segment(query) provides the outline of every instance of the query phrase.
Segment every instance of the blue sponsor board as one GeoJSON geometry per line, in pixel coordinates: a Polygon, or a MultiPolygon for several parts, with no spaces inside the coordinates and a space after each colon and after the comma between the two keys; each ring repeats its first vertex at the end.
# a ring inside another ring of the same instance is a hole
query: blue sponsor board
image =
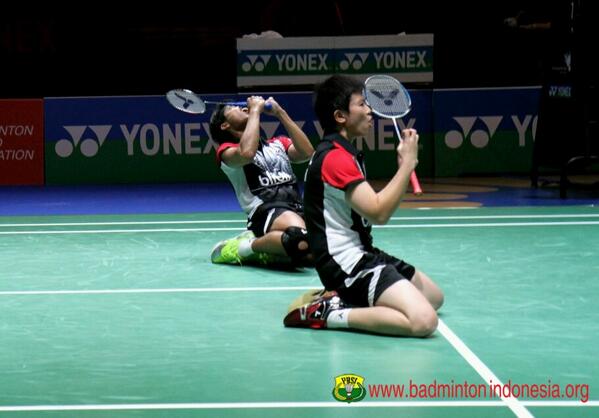
{"type": "MultiPolygon", "coordinates": [[[[210,139],[208,133],[209,112],[203,115],[192,115],[181,112],[171,107],[164,96],[141,96],[137,97],[99,97],[49,98],[45,100],[45,128],[46,174],[48,184],[106,183],[209,181],[224,179],[218,170],[214,170],[214,151],[216,146],[210,139]]],[[[215,96],[212,100],[220,99],[224,96],[215,96]]]]}
{"type": "MultiPolygon", "coordinates": [[[[82,184],[219,181],[226,179],[215,163],[216,144],[211,140],[209,129],[210,107],[203,115],[190,115],[172,108],[163,96],[140,96],[136,97],[99,97],[49,98],[45,100],[46,184],[82,184]]],[[[386,177],[393,174],[396,167],[395,149],[397,141],[391,120],[377,120],[369,136],[357,140],[356,145],[368,155],[371,177],[386,177]]],[[[312,111],[312,93],[299,93],[272,93],[275,98],[301,127],[315,145],[323,133],[312,111]]],[[[400,122],[400,127],[416,127],[424,135],[432,133],[430,102],[431,91],[413,91],[414,110],[400,122]]],[[[262,135],[268,137],[287,133],[276,117],[263,115],[261,125],[262,135]]],[[[206,95],[204,100],[244,100],[248,95],[206,95]]],[[[296,173],[302,179],[305,165],[299,165],[296,173]]],[[[426,158],[421,158],[421,166],[426,167],[426,158]]],[[[256,93],[268,98],[270,93],[256,93]]]]}
{"type": "MultiPolygon", "coordinates": [[[[47,184],[83,184],[222,181],[227,180],[215,163],[216,144],[210,139],[209,128],[210,107],[204,115],[190,115],[172,108],[163,96],[142,96],[138,97],[103,97],[49,98],[44,100],[45,122],[45,172],[47,184]]],[[[473,174],[528,173],[531,165],[532,146],[536,130],[540,88],[513,88],[508,89],[426,90],[410,90],[413,101],[412,111],[399,122],[399,128],[416,128],[420,135],[420,163],[417,170],[421,177],[473,174]]],[[[396,156],[397,136],[391,120],[375,118],[374,126],[366,137],[356,139],[356,147],[365,153],[369,178],[389,178],[397,168],[396,156]]],[[[272,94],[302,128],[314,144],[321,138],[322,130],[312,111],[312,92],[286,93],[260,93],[265,98],[272,94]]],[[[264,138],[287,133],[276,117],[263,115],[261,128],[264,138]]],[[[205,100],[244,100],[250,93],[242,95],[206,95],[205,100]]],[[[305,165],[300,165],[295,172],[302,179],[305,165]]]]}
{"type": "Polygon", "coordinates": [[[435,175],[440,177],[470,174],[528,173],[531,167],[533,142],[536,132],[540,87],[524,88],[435,90],[433,99],[434,113],[434,123],[435,175]]]}

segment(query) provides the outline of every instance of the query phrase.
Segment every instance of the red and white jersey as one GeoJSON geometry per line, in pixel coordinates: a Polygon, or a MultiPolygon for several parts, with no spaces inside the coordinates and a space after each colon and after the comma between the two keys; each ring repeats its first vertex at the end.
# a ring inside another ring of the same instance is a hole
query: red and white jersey
{"type": "Polygon", "coordinates": [[[335,289],[349,276],[355,266],[365,253],[372,250],[371,224],[352,209],[345,199],[345,192],[349,186],[365,181],[365,170],[362,156],[351,143],[337,134],[326,137],[318,145],[307,170],[304,194],[304,207],[310,247],[314,255],[316,268],[327,289],[335,289]]]}
{"type": "Polygon", "coordinates": [[[292,168],[287,152],[292,143],[291,139],[285,136],[277,136],[266,141],[261,139],[256,154],[252,163],[237,167],[228,166],[221,158],[222,153],[228,148],[239,147],[239,143],[224,143],[219,146],[216,153],[217,161],[220,167],[229,179],[235,191],[239,204],[249,218],[257,208],[264,203],[279,201],[294,202],[301,203],[297,186],[297,180],[292,168]]]}

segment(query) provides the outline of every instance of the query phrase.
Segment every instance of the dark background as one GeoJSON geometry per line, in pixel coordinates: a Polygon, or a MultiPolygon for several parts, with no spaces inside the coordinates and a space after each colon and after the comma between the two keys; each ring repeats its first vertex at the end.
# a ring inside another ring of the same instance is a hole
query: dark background
{"type": "MultiPolygon", "coordinates": [[[[129,95],[162,94],[171,88],[184,87],[203,93],[236,93],[236,39],[244,34],[275,30],[285,37],[395,34],[400,33],[434,33],[434,75],[436,88],[537,85],[542,81],[543,57],[555,42],[554,31],[508,28],[503,20],[523,10],[522,21],[546,21],[553,18],[569,1],[501,1],[467,2],[372,0],[365,2],[337,0],[306,0],[299,2],[276,0],[255,0],[243,2],[226,1],[196,2],[169,1],[154,5],[131,2],[90,1],[85,4],[68,7],[60,2],[41,4],[21,2],[18,7],[4,5],[0,17],[0,98],[15,98],[92,95],[129,95]]],[[[596,23],[594,12],[586,11],[581,39],[597,39],[587,34],[596,23]]],[[[306,90],[305,86],[287,88],[306,90]]],[[[598,49],[588,41],[588,48],[598,49]]]]}

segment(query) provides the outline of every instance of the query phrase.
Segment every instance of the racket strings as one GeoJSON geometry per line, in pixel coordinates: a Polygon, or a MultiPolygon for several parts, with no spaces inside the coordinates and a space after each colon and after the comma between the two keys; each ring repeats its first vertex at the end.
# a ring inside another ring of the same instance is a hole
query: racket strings
{"type": "Polygon", "coordinates": [[[403,86],[398,81],[391,77],[377,78],[372,76],[365,84],[364,91],[364,95],[369,106],[376,112],[386,117],[390,118],[403,116],[408,113],[411,107],[411,100],[409,95],[403,86]]]}
{"type": "Polygon", "coordinates": [[[187,113],[198,114],[203,114],[206,110],[206,106],[202,99],[197,96],[196,94],[189,90],[185,89],[176,89],[168,92],[166,97],[170,104],[177,109],[187,113]]]}

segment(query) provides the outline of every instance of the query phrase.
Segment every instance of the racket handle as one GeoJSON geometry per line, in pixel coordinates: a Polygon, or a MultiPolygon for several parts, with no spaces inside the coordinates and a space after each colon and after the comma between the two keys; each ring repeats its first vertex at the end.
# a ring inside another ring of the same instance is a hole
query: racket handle
{"type": "Polygon", "coordinates": [[[412,171],[410,178],[411,185],[413,190],[413,194],[418,196],[423,194],[423,192],[418,179],[415,171],[412,171]]]}
{"type": "MultiPolygon", "coordinates": [[[[232,106],[236,106],[245,107],[247,106],[247,102],[245,101],[236,101],[238,102],[234,102],[226,103],[232,106]]],[[[272,107],[271,103],[265,103],[264,108],[265,110],[269,111],[273,108],[272,107]]]]}

